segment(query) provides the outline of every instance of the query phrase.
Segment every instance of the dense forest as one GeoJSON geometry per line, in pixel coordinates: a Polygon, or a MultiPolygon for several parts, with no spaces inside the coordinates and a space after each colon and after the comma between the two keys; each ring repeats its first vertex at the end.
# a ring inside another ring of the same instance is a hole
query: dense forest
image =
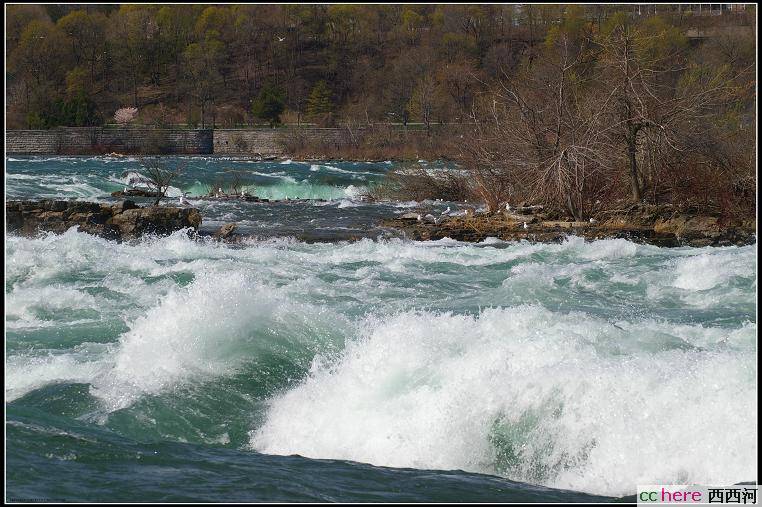
{"type": "MultiPolygon", "coordinates": [[[[581,219],[599,203],[626,195],[635,200],[673,200],[681,193],[748,208],[754,206],[756,13],[753,5],[713,4],[716,11],[696,5],[352,5],[47,5],[7,5],[6,11],[7,128],[41,128],[111,124],[119,108],[137,108],[136,122],[148,125],[182,124],[201,127],[308,123],[349,127],[417,123],[428,129],[440,124],[456,125],[441,139],[439,151],[458,159],[470,173],[468,189],[495,210],[511,195],[550,202],[581,219]]],[[[423,187],[436,188],[421,175],[423,187]]]]}
{"type": "MultiPolygon", "coordinates": [[[[138,121],[147,124],[161,122],[211,126],[268,123],[277,115],[284,121],[336,121],[349,117],[371,121],[462,122],[469,116],[475,97],[506,73],[511,74],[542,51],[557,31],[573,25],[576,38],[599,32],[618,6],[490,5],[163,5],[7,5],[6,36],[9,128],[47,127],[61,124],[86,125],[111,121],[116,108],[132,105],[140,110],[138,121]]],[[[742,40],[730,64],[743,65],[754,55],[753,11],[748,10],[728,16],[698,16],[687,10],[659,6],[658,18],[664,23],[679,26],[681,30],[723,22],[749,26],[747,30],[738,28],[731,36],[742,40]]],[[[638,22],[654,23],[653,6],[638,13],[631,5],[628,14],[638,22]]],[[[720,48],[708,48],[706,53],[728,63],[720,48]]]]}

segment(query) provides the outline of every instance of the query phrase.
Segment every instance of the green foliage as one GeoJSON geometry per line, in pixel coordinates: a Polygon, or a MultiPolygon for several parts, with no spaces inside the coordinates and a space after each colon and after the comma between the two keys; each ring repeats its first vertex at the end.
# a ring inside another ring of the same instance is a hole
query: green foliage
{"type": "Polygon", "coordinates": [[[571,5],[566,8],[560,23],[553,25],[549,30],[545,42],[547,47],[551,47],[558,42],[561,36],[565,36],[570,42],[579,43],[587,34],[588,23],[585,17],[584,9],[579,5],[571,5]]]}
{"type": "Polygon", "coordinates": [[[333,112],[333,105],[331,99],[331,93],[325,81],[319,81],[314,87],[311,92],[307,102],[307,114],[309,118],[318,119],[333,112]]]}
{"type": "MultiPolygon", "coordinates": [[[[569,59],[581,61],[572,69],[574,82],[589,83],[600,64],[602,46],[588,43],[591,39],[633,38],[632,56],[674,69],[675,57],[685,69],[693,62],[715,66],[728,62],[736,75],[745,71],[746,105],[754,101],[754,8],[747,5],[748,20],[698,44],[688,45],[685,33],[700,21],[707,33],[714,33],[713,25],[727,25],[725,17],[682,17],[679,28],[674,26],[677,7],[659,7],[660,15],[640,14],[631,6],[541,5],[355,5],[343,4],[239,5],[211,4],[16,5],[6,9],[6,39],[9,128],[23,128],[26,119],[41,125],[56,117],[50,102],[83,93],[107,112],[125,106],[165,105],[172,116],[205,125],[219,120],[224,124],[251,104],[269,121],[277,122],[284,110],[304,111],[314,119],[352,117],[366,121],[400,120],[423,74],[435,76],[435,88],[450,96],[433,103],[450,104],[434,108],[433,119],[466,117],[476,97],[490,91],[506,70],[508,77],[540,55],[557,55],[569,48],[569,59]],[[283,90],[270,97],[256,97],[262,82],[281,82],[283,90]]],[[[681,72],[665,73],[658,86],[675,87],[681,72]]],[[[424,94],[419,93],[414,103],[423,104],[424,94]]]]}
{"type": "Polygon", "coordinates": [[[74,96],[81,93],[86,93],[89,86],[89,73],[82,67],[75,67],[66,74],[66,88],[67,96],[74,96]]]}
{"type": "Polygon", "coordinates": [[[630,19],[627,13],[621,11],[617,11],[610,16],[603,25],[601,29],[601,34],[607,37],[617,30],[627,30],[631,25],[630,19]]]}
{"type": "Polygon", "coordinates": [[[278,88],[272,84],[267,84],[262,89],[252,104],[252,112],[256,118],[267,120],[272,127],[280,123],[280,116],[284,110],[285,105],[283,92],[278,88]]]}
{"type": "Polygon", "coordinates": [[[644,21],[640,27],[643,38],[642,50],[649,58],[656,59],[667,58],[684,50],[688,47],[688,41],[684,34],[676,27],[669,24],[662,18],[658,16],[654,16],[644,21]]]}
{"type": "Polygon", "coordinates": [[[102,125],[103,120],[94,101],[86,95],[83,91],[79,91],[70,98],[50,101],[42,106],[39,110],[31,111],[27,114],[27,123],[29,128],[36,129],[48,129],[60,126],[77,126],[77,127],[102,125]]]}

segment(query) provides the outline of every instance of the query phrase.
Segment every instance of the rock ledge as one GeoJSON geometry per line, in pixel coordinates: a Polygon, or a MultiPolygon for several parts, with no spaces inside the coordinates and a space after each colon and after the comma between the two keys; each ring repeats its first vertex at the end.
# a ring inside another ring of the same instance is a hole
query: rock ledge
{"type": "Polygon", "coordinates": [[[197,209],[159,206],[140,207],[128,199],[114,205],[88,202],[55,200],[43,200],[39,201],[6,201],[6,231],[28,236],[43,232],[62,233],[75,225],[81,231],[110,239],[120,240],[137,238],[145,234],[166,235],[181,229],[190,228],[197,230],[201,223],[201,216],[197,209]]]}

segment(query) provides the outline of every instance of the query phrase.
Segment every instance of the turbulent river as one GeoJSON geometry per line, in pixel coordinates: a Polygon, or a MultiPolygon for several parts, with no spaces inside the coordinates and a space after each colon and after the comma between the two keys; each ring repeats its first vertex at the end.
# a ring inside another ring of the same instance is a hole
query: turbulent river
{"type": "MultiPolygon", "coordinates": [[[[187,191],[210,229],[233,220],[254,237],[236,246],[175,234],[119,244],[72,230],[30,238],[5,236],[7,498],[107,501],[260,500],[305,501],[592,501],[633,495],[638,484],[729,484],[757,479],[756,246],[717,248],[661,248],[618,240],[584,241],[573,237],[560,244],[404,240],[374,226],[379,219],[408,211],[415,203],[367,204],[358,198],[363,188],[378,181],[392,164],[268,162],[189,156],[185,175],[174,184],[172,199],[187,191]],[[232,204],[196,199],[229,168],[246,172],[252,193],[276,199],[320,198],[326,201],[232,204]]],[[[6,159],[6,199],[63,198],[106,202],[140,166],[135,159],[99,157],[14,157],[6,159]]],[[[430,203],[435,212],[448,203],[430,203]]]]}

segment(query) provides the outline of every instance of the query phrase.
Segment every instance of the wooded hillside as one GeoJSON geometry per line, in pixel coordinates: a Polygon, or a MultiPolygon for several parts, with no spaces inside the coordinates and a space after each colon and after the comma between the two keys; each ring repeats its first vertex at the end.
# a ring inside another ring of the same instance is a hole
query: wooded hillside
{"type": "Polygon", "coordinates": [[[472,112],[475,99],[507,75],[515,75],[546,50],[559,30],[573,26],[574,36],[580,38],[597,35],[618,9],[624,9],[631,22],[674,31],[675,37],[731,26],[707,40],[694,38],[684,51],[713,65],[751,66],[754,55],[753,8],[707,17],[680,7],[509,5],[169,5],[12,5],[6,6],[8,128],[47,128],[59,125],[90,125],[113,122],[114,111],[122,107],[138,107],[137,122],[145,124],[186,124],[196,126],[226,126],[306,121],[330,125],[346,120],[371,122],[464,122],[472,112]]]}

